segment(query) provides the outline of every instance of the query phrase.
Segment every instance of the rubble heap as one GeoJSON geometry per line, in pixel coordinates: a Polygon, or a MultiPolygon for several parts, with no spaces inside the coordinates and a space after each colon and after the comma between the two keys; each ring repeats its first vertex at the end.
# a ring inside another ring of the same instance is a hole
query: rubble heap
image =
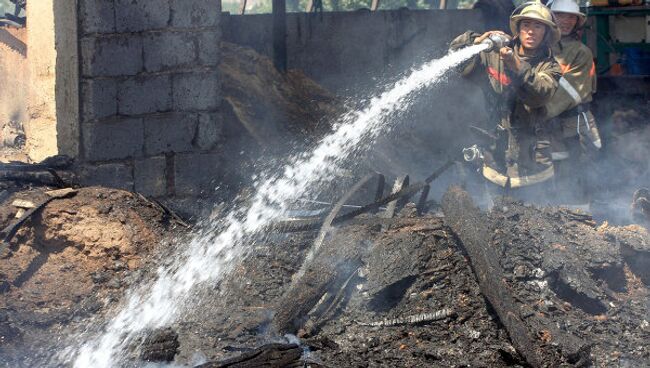
{"type": "Polygon", "coordinates": [[[162,253],[163,239],[184,232],[184,227],[158,204],[136,194],[120,190],[92,187],[67,191],[65,196],[52,200],[49,189],[43,188],[17,190],[11,187],[2,192],[2,204],[0,208],[0,224],[4,246],[0,247],[0,366],[14,367],[23,366],[42,366],[41,358],[52,356],[60,347],[54,345],[59,334],[63,340],[77,324],[83,327],[88,318],[106,312],[112,304],[122,296],[126,288],[144,277],[146,260],[155,253],[162,253]],[[6,229],[15,228],[15,235],[9,238],[6,229]]]}
{"type": "MultiPolygon", "coordinates": [[[[482,366],[496,367],[607,366],[619,365],[644,366],[650,361],[650,350],[645,342],[650,336],[648,293],[650,251],[648,231],[638,226],[615,227],[596,223],[589,215],[559,207],[541,208],[503,198],[487,214],[475,207],[467,193],[455,187],[446,194],[441,204],[444,214],[423,213],[413,204],[398,205],[395,217],[382,210],[330,225],[311,262],[304,261],[321,231],[279,228],[258,240],[245,260],[224,280],[197,291],[190,302],[195,310],[165,330],[152,331],[140,341],[140,354],[129,354],[137,367],[138,360],[167,361],[199,367],[321,366],[372,367],[384,366],[441,367],[482,366]]],[[[103,315],[131,284],[137,283],[164,258],[165,248],[156,247],[162,238],[185,233],[185,229],[159,205],[129,192],[88,187],[67,198],[52,201],[23,225],[0,260],[3,299],[0,308],[0,356],[7,362],[26,346],[42,346],[38,352],[28,351],[32,363],[61,349],[51,343],[58,335],[80,327],[93,315],[103,315]]],[[[34,190],[17,192],[0,207],[3,225],[14,220],[17,199],[39,203],[47,194],[34,190]]]]}
{"type": "Polygon", "coordinates": [[[614,227],[594,222],[589,215],[559,207],[539,208],[505,198],[486,214],[477,209],[465,191],[452,189],[442,202],[446,217],[418,216],[414,206],[409,205],[394,219],[366,217],[336,228],[328,236],[321,249],[300,277],[296,277],[305,253],[317,235],[313,233],[302,233],[259,247],[227,284],[220,285],[226,296],[216,307],[208,302],[198,308],[215,311],[201,329],[212,346],[211,361],[218,362],[272,342],[284,341],[281,334],[297,334],[301,345],[311,353],[307,361],[314,366],[419,366],[424,367],[499,366],[592,366],[605,367],[620,364],[643,366],[650,362],[650,350],[645,342],[650,335],[647,274],[650,238],[646,230],[638,226],[614,227]]]}

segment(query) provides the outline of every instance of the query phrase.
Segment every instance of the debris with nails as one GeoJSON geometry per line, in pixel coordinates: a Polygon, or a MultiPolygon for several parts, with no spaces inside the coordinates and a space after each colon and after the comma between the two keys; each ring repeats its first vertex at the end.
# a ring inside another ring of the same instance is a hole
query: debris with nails
{"type": "Polygon", "coordinates": [[[356,322],[361,325],[379,327],[394,326],[410,324],[418,324],[431,322],[441,320],[455,315],[455,312],[451,309],[447,308],[431,313],[424,313],[402,317],[395,318],[389,319],[384,319],[379,321],[366,323],[362,322],[356,322]]]}

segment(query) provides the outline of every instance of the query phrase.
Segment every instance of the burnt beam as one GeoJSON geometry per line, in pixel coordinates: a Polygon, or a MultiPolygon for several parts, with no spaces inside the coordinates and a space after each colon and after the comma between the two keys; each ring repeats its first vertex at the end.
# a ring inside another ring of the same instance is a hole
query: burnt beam
{"type": "Polygon", "coordinates": [[[451,187],[443,197],[442,205],[446,222],[458,236],[468,256],[483,295],[492,307],[507,330],[513,345],[532,367],[553,367],[568,364],[579,366],[589,364],[589,345],[571,334],[561,331],[550,321],[538,318],[529,306],[517,299],[499,263],[499,256],[495,251],[491,243],[491,233],[487,220],[487,215],[483,213],[474,204],[469,194],[459,187],[451,187]]]}

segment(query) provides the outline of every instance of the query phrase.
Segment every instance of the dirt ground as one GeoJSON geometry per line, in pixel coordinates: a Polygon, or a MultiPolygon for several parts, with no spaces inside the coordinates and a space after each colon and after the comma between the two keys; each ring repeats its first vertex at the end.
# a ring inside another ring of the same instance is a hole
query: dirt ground
{"type": "MultiPolygon", "coordinates": [[[[162,208],[136,194],[119,190],[95,187],[81,189],[71,198],[53,200],[23,225],[0,256],[0,360],[6,366],[23,366],[28,359],[37,359],[37,354],[47,354],[54,335],[98,313],[120,297],[142,267],[144,259],[162,244],[162,240],[181,228],[162,208]],[[43,351],[37,352],[41,346],[43,351]]],[[[23,189],[7,187],[0,209],[0,226],[4,228],[14,221],[18,208],[12,205],[17,199],[37,204],[46,199],[47,188],[23,189]]]]}

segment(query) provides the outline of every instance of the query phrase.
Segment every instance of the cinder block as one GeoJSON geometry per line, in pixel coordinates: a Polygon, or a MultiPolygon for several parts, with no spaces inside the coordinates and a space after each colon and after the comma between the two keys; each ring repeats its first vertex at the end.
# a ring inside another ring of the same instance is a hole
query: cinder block
{"type": "Polygon", "coordinates": [[[182,28],[218,27],[220,24],[221,0],[171,0],[172,18],[172,26],[182,28]]]}
{"type": "Polygon", "coordinates": [[[198,37],[199,51],[198,59],[200,64],[208,66],[214,65],[218,65],[220,61],[220,52],[221,30],[207,30],[200,33],[198,37]]]}
{"type": "Polygon", "coordinates": [[[167,113],[144,118],[145,140],[145,151],[146,155],[155,155],[167,152],[187,152],[193,150],[192,141],[195,134],[198,118],[196,114],[182,113],[167,113]]]}
{"type": "Polygon", "coordinates": [[[121,159],[132,157],[142,157],[144,138],[143,119],[130,119],[120,119],[113,122],[97,123],[88,123],[82,125],[82,131],[85,160],[92,161],[103,161],[121,159]]]}
{"type": "Polygon", "coordinates": [[[144,36],[144,57],[145,69],[150,72],[154,72],[190,66],[196,63],[198,42],[193,34],[185,32],[156,32],[144,36]]]}
{"type": "Polygon", "coordinates": [[[217,69],[208,72],[196,73],[178,74],[174,76],[173,87],[174,109],[182,111],[206,111],[215,110],[220,106],[221,102],[220,85],[217,69]]]}
{"type": "Polygon", "coordinates": [[[115,32],[115,15],[114,0],[80,0],[80,21],[82,33],[86,34],[97,33],[110,33],[115,32]]]}
{"type": "Polygon", "coordinates": [[[134,115],[169,111],[172,105],[171,82],[171,77],[168,75],[160,75],[156,76],[147,76],[130,78],[120,83],[118,97],[118,110],[120,114],[127,115],[134,115]]]}
{"type": "Polygon", "coordinates": [[[115,0],[116,12],[116,28],[118,32],[138,32],[148,30],[162,29],[168,26],[170,18],[170,7],[169,0],[115,0]]]}
{"type": "Polygon", "coordinates": [[[195,146],[200,149],[206,151],[214,149],[217,145],[223,141],[223,119],[221,114],[214,113],[210,114],[205,113],[199,115],[198,128],[197,126],[196,134],[194,141],[195,146]]]}
{"type": "Polygon", "coordinates": [[[214,192],[216,185],[220,180],[221,159],[221,155],[216,153],[207,153],[203,154],[197,153],[189,153],[185,154],[179,154],[174,156],[175,161],[174,165],[175,169],[175,194],[182,196],[210,196],[214,192]]]}
{"type": "Polygon", "coordinates": [[[135,191],[147,196],[159,197],[167,195],[166,162],[166,158],[163,156],[158,156],[135,161],[134,166],[134,179],[135,191]]]}
{"type": "Polygon", "coordinates": [[[117,114],[117,81],[113,79],[85,79],[81,84],[81,98],[82,104],[81,108],[83,113],[83,122],[88,122],[112,116],[117,114]]]}
{"type": "Polygon", "coordinates": [[[142,51],[142,38],[138,35],[113,35],[107,36],[88,37],[81,40],[82,76],[87,77],[116,76],[130,75],[134,75],[142,71],[143,64],[142,51]]]}
{"type": "Polygon", "coordinates": [[[95,186],[93,185],[122,189],[132,191],[133,189],[133,178],[131,166],[126,163],[109,163],[111,164],[89,165],[85,165],[80,172],[80,184],[86,186],[95,186]]]}

